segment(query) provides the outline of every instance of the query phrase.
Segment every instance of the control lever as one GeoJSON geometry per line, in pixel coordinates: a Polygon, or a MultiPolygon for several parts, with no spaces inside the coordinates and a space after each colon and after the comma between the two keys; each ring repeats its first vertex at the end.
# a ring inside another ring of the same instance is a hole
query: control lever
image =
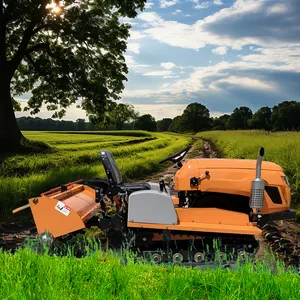
{"type": "Polygon", "coordinates": [[[166,185],[165,184],[164,180],[160,180],[162,181],[159,181],[160,190],[161,192],[165,191],[167,193],[166,185]]]}

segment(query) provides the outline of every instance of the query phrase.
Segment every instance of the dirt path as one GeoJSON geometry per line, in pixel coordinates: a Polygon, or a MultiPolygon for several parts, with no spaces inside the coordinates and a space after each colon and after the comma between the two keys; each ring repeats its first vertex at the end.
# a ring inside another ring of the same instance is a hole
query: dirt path
{"type": "MultiPolygon", "coordinates": [[[[263,258],[266,250],[270,248],[289,265],[299,267],[300,255],[300,224],[294,222],[280,221],[264,226],[262,235],[258,237],[260,244],[260,249],[258,253],[259,257],[263,258]]],[[[0,247],[6,250],[15,249],[22,246],[26,238],[36,232],[34,222],[30,210],[27,210],[12,216],[4,221],[0,222],[0,247]]],[[[203,149],[198,149],[195,147],[197,139],[194,139],[193,144],[194,145],[189,151],[185,159],[193,157],[212,158],[222,158],[222,153],[210,140],[203,140],[203,149]]],[[[156,182],[163,179],[166,184],[170,185],[177,170],[177,168],[172,165],[162,171],[135,181],[138,182],[143,182],[152,181],[156,182]]]]}
{"type": "Polygon", "coordinates": [[[13,250],[19,247],[22,247],[26,238],[36,233],[35,225],[31,213],[29,209],[27,211],[10,217],[0,223],[0,248],[3,248],[5,250],[13,250]]]}

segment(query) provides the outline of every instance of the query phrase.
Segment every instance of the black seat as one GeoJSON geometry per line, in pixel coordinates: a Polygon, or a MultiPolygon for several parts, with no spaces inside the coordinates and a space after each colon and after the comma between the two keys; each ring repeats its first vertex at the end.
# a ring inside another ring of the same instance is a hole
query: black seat
{"type": "Polygon", "coordinates": [[[106,151],[100,151],[100,158],[103,164],[107,177],[109,181],[109,185],[112,187],[119,187],[131,193],[131,192],[145,190],[150,190],[151,188],[150,184],[145,183],[135,184],[137,183],[129,184],[124,184],[123,179],[119,169],[113,156],[112,152],[108,151],[104,150],[106,151]]]}

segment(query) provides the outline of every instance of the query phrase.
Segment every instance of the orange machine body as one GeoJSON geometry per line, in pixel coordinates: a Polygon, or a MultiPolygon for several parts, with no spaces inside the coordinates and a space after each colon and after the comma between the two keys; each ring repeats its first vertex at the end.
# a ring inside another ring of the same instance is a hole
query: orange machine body
{"type": "Polygon", "coordinates": [[[214,233],[241,234],[250,235],[259,235],[262,231],[249,221],[248,215],[242,213],[229,211],[216,208],[191,208],[187,209],[183,208],[175,208],[178,219],[178,224],[174,225],[169,225],[145,223],[128,222],[128,227],[135,228],[153,229],[177,231],[186,232],[186,231],[190,232],[207,233],[209,232],[214,233]]]}
{"type": "MultiPolygon", "coordinates": [[[[197,159],[188,159],[177,172],[175,176],[174,192],[187,191],[198,191],[202,193],[215,193],[244,196],[249,198],[251,191],[251,183],[256,174],[256,160],[228,159],[197,159]],[[191,187],[190,181],[192,177],[201,178],[197,187],[191,187]],[[208,170],[209,176],[204,175],[208,170]]],[[[257,235],[261,234],[261,230],[256,226],[256,222],[251,222],[249,218],[249,214],[245,212],[239,212],[212,207],[183,208],[178,206],[179,200],[177,196],[173,196],[172,199],[179,222],[175,225],[140,223],[128,221],[128,227],[137,228],[183,231],[196,232],[206,232],[236,234],[257,235]]],[[[275,163],[263,161],[262,164],[262,171],[261,176],[265,182],[265,186],[269,186],[278,188],[280,197],[279,201],[274,201],[266,191],[264,193],[264,202],[263,206],[260,210],[260,214],[269,214],[287,211],[289,208],[291,200],[290,189],[284,173],[281,167],[275,163]]]]}
{"type": "MultiPolygon", "coordinates": [[[[175,175],[175,190],[178,191],[199,190],[203,192],[213,192],[240,195],[250,197],[251,187],[251,181],[255,178],[256,170],[256,160],[232,159],[189,159],[184,165],[175,175]],[[190,186],[190,178],[194,176],[199,177],[203,175],[207,171],[209,171],[209,176],[204,178],[196,188],[190,186]]],[[[261,176],[265,183],[265,186],[277,187],[279,191],[281,200],[282,203],[274,203],[266,191],[264,193],[264,206],[260,210],[262,214],[267,214],[275,212],[285,211],[289,208],[291,200],[290,188],[286,180],[285,174],[280,166],[272,162],[262,161],[262,174],[261,176]]]]}
{"type": "MultiPolygon", "coordinates": [[[[29,204],[36,226],[38,233],[40,234],[44,232],[50,232],[54,238],[85,228],[85,223],[99,211],[99,203],[95,202],[95,190],[85,185],[73,183],[69,185],[65,191],[61,191],[58,189],[54,189],[54,191],[41,194],[41,197],[38,197],[29,199],[29,204]]],[[[20,209],[17,209],[13,212],[16,212],[20,209]]]]}
{"type": "MultiPolygon", "coordinates": [[[[207,233],[237,234],[248,235],[259,235],[261,231],[255,222],[250,219],[251,211],[248,203],[251,191],[251,183],[256,174],[256,160],[216,159],[197,159],[188,159],[176,173],[174,179],[174,195],[170,195],[171,207],[178,221],[173,224],[167,224],[148,222],[135,222],[131,220],[127,220],[127,227],[141,229],[153,230],[156,234],[165,230],[174,231],[174,234],[184,235],[191,233],[196,236],[207,233]],[[207,206],[201,206],[201,201],[194,207],[183,207],[179,205],[181,192],[217,195],[238,195],[237,202],[244,201],[244,209],[239,211],[232,208],[230,200],[227,208],[215,206],[213,201],[207,206]],[[190,180],[194,177],[200,178],[197,186],[192,186],[190,180]]],[[[29,204],[15,210],[14,213],[30,206],[38,233],[50,232],[54,238],[85,228],[87,221],[100,211],[100,204],[96,202],[95,189],[81,183],[75,182],[66,185],[65,189],[58,188],[42,194],[41,197],[29,199],[29,204]]],[[[284,212],[289,209],[291,200],[290,188],[282,168],[275,163],[262,161],[261,175],[266,187],[272,187],[277,189],[277,201],[272,200],[272,195],[265,191],[263,205],[259,212],[263,215],[284,212]]],[[[150,206],[150,216],[155,214],[155,209],[159,209],[160,204],[150,206]]],[[[146,210],[143,206],[140,210],[146,210]]],[[[128,203],[130,207],[130,196],[128,203]]]]}

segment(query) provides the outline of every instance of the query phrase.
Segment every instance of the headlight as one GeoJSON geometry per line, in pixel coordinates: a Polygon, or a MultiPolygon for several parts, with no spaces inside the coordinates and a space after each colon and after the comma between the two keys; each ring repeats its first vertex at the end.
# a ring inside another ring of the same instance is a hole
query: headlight
{"type": "Polygon", "coordinates": [[[290,187],[290,185],[287,177],[285,176],[282,177],[288,186],[290,187]]]}

